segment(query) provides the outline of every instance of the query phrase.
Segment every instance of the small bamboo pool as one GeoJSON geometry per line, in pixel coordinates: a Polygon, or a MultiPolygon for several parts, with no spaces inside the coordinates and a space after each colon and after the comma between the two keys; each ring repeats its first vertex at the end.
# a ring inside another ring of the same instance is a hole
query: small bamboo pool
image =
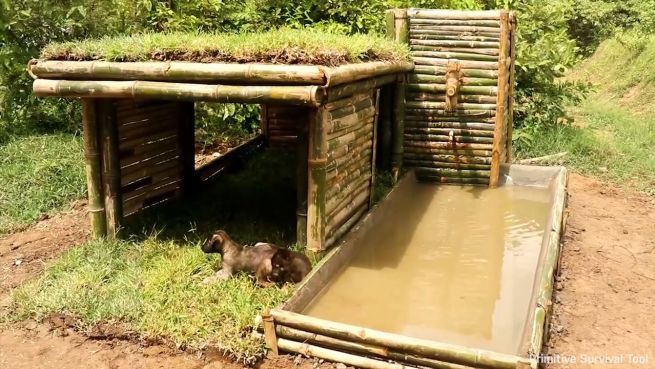
{"type": "Polygon", "coordinates": [[[353,229],[339,246],[326,256],[289,301],[281,308],[272,311],[277,343],[281,350],[303,353],[362,367],[506,368],[535,367],[544,337],[544,326],[550,312],[553,278],[557,266],[560,234],[565,206],[567,173],[564,168],[510,165],[503,167],[502,186],[495,189],[466,186],[443,186],[416,182],[412,172],[403,179],[396,188],[353,229]]]}

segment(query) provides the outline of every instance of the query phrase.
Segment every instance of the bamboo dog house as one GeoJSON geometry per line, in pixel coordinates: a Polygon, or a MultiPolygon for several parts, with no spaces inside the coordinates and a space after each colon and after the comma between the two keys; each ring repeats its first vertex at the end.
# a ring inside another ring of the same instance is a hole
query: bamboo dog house
{"type": "MultiPolygon", "coordinates": [[[[82,98],[85,154],[90,213],[94,236],[116,236],[124,218],[138,214],[145,208],[179,196],[193,189],[198,183],[215,175],[233,156],[245,154],[266,140],[272,145],[293,145],[299,149],[297,239],[315,252],[325,249],[348,230],[369,208],[374,171],[377,117],[380,110],[391,109],[391,104],[379,106],[376,91],[384,86],[393,86],[398,78],[413,68],[410,62],[366,62],[329,68],[314,65],[230,64],[222,63],[68,61],[36,60],[30,63],[29,72],[34,77],[33,92],[40,97],[82,98]],[[194,168],[194,101],[262,104],[262,136],[233,150],[206,171],[197,172],[194,168]]],[[[400,127],[396,122],[387,126],[400,127]]]]}
{"type": "Polygon", "coordinates": [[[387,34],[399,42],[409,44],[415,68],[406,81],[406,102],[403,116],[398,118],[404,124],[404,164],[414,169],[420,179],[446,183],[458,183],[497,186],[500,164],[511,162],[511,151],[516,19],[514,13],[505,11],[460,11],[413,9],[396,9],[387,12],[387,34]]]}

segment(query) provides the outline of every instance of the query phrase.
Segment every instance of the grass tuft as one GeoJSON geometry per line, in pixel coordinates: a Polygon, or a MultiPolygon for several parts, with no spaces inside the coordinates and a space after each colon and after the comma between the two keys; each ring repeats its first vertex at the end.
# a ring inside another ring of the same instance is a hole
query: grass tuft
{"type": "Polygon", "coordinates": [[[348,36],[309,28],[300,30],[284,28],[263,33],[237,34],[150,33],[136,35],[48,44],[41,52],[41,58],[55,60],[159,61],[175,60],[203,62],[232,62],[239,63],[260,62],[282,64],[312,64],[334,66],[349,63],[383,60],[388,61],[408,60],[409,54],[406,46],[378,36],[361,34],[348,36]]]}
{"type": "Polygon", "coordinates": [[[81,197],[85,192],[85,177],[81,138],[65,134],[46,135],[17,137],[0,146],[0,235],[11,232],[32,223],[42,214],[55,212],[62,209],[72,201],[81,197]]]}

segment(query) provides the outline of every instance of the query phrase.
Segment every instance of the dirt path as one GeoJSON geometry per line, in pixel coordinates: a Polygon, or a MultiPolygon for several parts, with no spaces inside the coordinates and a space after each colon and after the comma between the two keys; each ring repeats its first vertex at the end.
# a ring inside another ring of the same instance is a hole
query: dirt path
{"type": "Polygon", "coordinates": [[[655,201],[651,198],[623,191],[577,175],[572,175],[569,184],[569,218],[563,245],[559,281],[555,295],[554,315],[551,326],[552,336],[548,343],[548,352],[551,361],[557,361],[545,367],[550,369],[581,368],[655,368],[655,201]]]}
{"type": "Polygon", "coordinates": [[[69,211],[57,215],[51,218],[43,220],[23,231],[15,233],[0,239],[0,303],[9,290],[19,285],[38,274],[43,268],[46,262],[59,255],[66,250],[85,241],[90,233],[85,201],[77,201],[69,211]]]}
{"type": "MultiPolygon", "coordinates": [[[[561,362],[547,365],[548,369],[584,368],[655,368],[655,203],[653,199],[622,191],[573,174],[570,181],[569,219],[562,253],[560,282],[557,288],[548,352],[550,359],[561,362]],[[561,363],[573,357],[576,364],[561,363]],[[620,361],[612,365],[609,360],[620,361]]],[[[91,340],[71,330],[51,330],[35,323],[26,323],[23,327],[0,330],[0,369],[39,369],[44,368],[81,369],[91,368],[104,369],[205,368],[237,369],[242,367],[228,361],[216,353],[191,354],[177,352],[167,347],[114,340],[91,340]]],[[[83,242],[88,235],[86,211],[78,209],[42,222],[27,230],[0,240],[0,295],[37,274],[45,262],[73,245],[83,242]]],[[[316,368],[318,363],[304,360],[296,365],[291,357],[266,360],[259,366],[263,369],[271,369],[295,367],[305,369],[316,368]]],[[[323,363],[320,368],[335,367],[323,363]]]]}

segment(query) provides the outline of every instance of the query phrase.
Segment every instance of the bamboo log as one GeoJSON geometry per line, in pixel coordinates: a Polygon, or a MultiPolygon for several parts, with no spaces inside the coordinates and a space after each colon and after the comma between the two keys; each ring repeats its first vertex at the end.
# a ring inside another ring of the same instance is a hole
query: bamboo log
{"type": "Polygon", "coordinates": [[[515,77],[516,40],[516,36],[517,20],[515,12],[510,12],[510,26],[511,30],[510,43],[510,56],[511,62],[509,68],[509,86],[508,99],[509,99],[507,111],[509,117],[506,130],[507,134],[506,139],[506,151],[507,155],[506,162],[511,163],[513,159],[512,137],[513,129],[513,113],[514,99],[515,77]]]}
{"type": "Polygon", "coordinates": [[[341,99],[345,97],[364,92],[370,92],[384,85],[393,83],[397,78],[395,74],[385,75],[355,82],[341,85],[334,87],[327,88],[326,93],[327,97],[326,101],[330,102],[341,99]]]}
{"type": "Polygon", "coordinates": [[[428,142],[442,142],[465,143],[473,143],[488,144],[492,144],[494,140],[493,137],[462,136],[458,136],[454,135],[451,137],[448,135],[419,134],[413,134],[406,133],[404,136],[405,140],[420,140],[428,142]]]}
{"type": "Polygon", "coordinates": [[[341,109],[345,109],[344,114],[348,114],[356,111],[351,109],[362,102],[368,101],[372,101],[372,94],[368,91],[363,93],[357,94],[350,97],[338,100],[324,104],[324,107],[328,110],[330,114],[340,111],[341,109]]]}
{"type": "Polygon", "coordinates": [[[105,237],[107,233],[102,183],[101,164],[99,136],[99,120],[96,113],[96,106],[94,100],[84,99],[82,101],[83,115],[82,120],[84,140],[85,168],[87,180],[88,200],[88,209],[91,222],[92,234],[95,239],[105,237]]]}
{"type": "Polygon", "coordinates": [[[479,48],[483,49],[488,48],[499,48],[499,42],[490,42],[468,41],[446,40],[410,40],[410,45],[419,45],[441,47],[474,48],[472,49],[479,48]]]}
{"type": "Polygon", "coordinates": [[[371,149],[370,145],[363,145],[363,146],[354,150],[350,155],[346,155],[334,160],[328,162],[327,168],[328,172],[336,170],[338,172],[343,169],[346,168],[355,162],[360,162],[364,159],[370,156],[372,150],[371,149]]]}
{"type": "MultiPolygon", "coordinates": [[[[409,82],[418,84],[427,83],[445,83],[445,75],[417,74],[409,74],[409,82]]],[[[497,80],[493,78],[477,78],[463,77],[461,80],[462,86],[497,86],[497,80]]]]}
{"type": "Polygon", "coordinates": [[[358,138],[354,141],[348,144],[334,149],[329,152],[328,157],[328,161],[336,160],[344,156],[349,154],[353,150],[359,147],[369,140],[371,137],[363,136],[358,138]]]}
{"type": "Polygon", "coordinates": [[[381,62],[373,62],[350,64],[332,68],[324,68],[325,74],[327,78],[326,86],[329,87],[380,76],[405,72],[410,72],[413,68],[413,63],[404,61],[394,62],[381,62]]]}
{"type": "Polygon", "coordinates": [[[308,161],[309,165],[308,188],[308,193],[307,246],[309,250],[317,252],[325,249],[326,215],[326,194],[327,188],[326,169],[328,150],[327,134],[326,129],[328,118],[326,109],[320,107],[314,110],[310,116],[309,139],[309,152],[308,161]]]}
{"type": "Polygon", "coordinates": [[[494,20],[489,20],[467,19],[466,20],[460,19],[427,19],[415,18],[409,22],[414,25],[425,24],[437,25],[450,26],[463,26],[486,27],[499,28],[500,26],[499,22],[494,20]]]}
{"type": "MultiPolygon", "coordinates": [[[[469,35],[450,31],[428,30],[412,27],[410,25],[409,34],[409,39],[432,39],[455,40],[490,42],[499,41],[499,35],[494,35],[490,34],[484,35],[469,35]]],[[[412,50],[422,50],[420,49],[412,46],[412,50]]]]}
{"type": "MultiPolygon", "coordinates": [[[[433,102],[445,102],[446,98],[443,94],[439,94],[420,92],[415,92],[413,91],[407,94],[408,100],[420,101],[433,102]]],[[[481,104],[495,104],[497,100],[494,96],[482,95],[463,95],[458,97],[458,102],[464,103],[481,104]]]]}
{"type": "MultiPolygon", "coordinates": [[[[450,47],[446,47],[426,45],[414,45],[410,52],[412,55],[419,56],[418,53],[423,52],[431,52],[454,53],[460,53],[465,55],[460,59],[466,59],[466,57],[470,55],[477,56],[495,56],[495,59],[486,59],[492,61],[497,59],[498,53],[498,49],[482,48],[476,49],[466,48],[450,47]]],[[[425,40],[430,40],[430,38],[425,38],[425,40]]],[[[433,56],[436,58],[441,58],[438,56],[433,56]]],[[[427,55],[429,57],[433,55],[427,55]]]]}
{"type": "Polygon", "coordinates": [[[441,128],[419,127],[413,127],[407,124],[406,125],[405,130],[405,134],[434,134],[443,135],[447,136],[452,133],[455,137],[464,136],[469,136],[482,137],[493,138],[493,131],[485,130],[477,130],[454,128],[441,128]]]}
{"type": "Polygon", "coordinates": [[[413,20],[418,19],[441,19],[464,20],[500,20],[500,12],[496,10],[482,11],[460,10],[444,10],[422,9],[412,9],[407,9],[407,16],[413,20]]]}
{"type": "Polygon", "coordinates": [[[185,194],[191,194],[196,190],[197,180],[195,166],[195,110],[193,102],[182,102],[179,111],[179,128],[178,137],[180,157],[180,164],[182,167],[182,187],[185,194]]]}
{"type": "Polygon", "coordinates": [[[440,170],[443,169],[466,170],[490,170],[490,164],[478,164],[456,163],[440,162],[436,161],[422,160],[418,160],[405,158],[405,165],[412,167],[427,168],[431,168],[440,170]]]}
{"type": "Polygon", "coordinates": [[[372,117],[369,121],[364,123],[355,129],[345,134],[329,139],[328,144],[328,150],[333,150],[341,146],[346,145],[350,143],[363,136],[368,136],[366,135],[372,134],[372,117]]]}
{"type": "Polygon", "coordinates": [[[476,35],[477,34],[485,33],[486,34],[498,34],[499,29],[494,27],[468,26],[444,25],[439,25],[427,23],[426,24],[427,20],[422,21],[420,20],[412,20],[412,25],[420,26],[421,29],[443,31],[450,31],[463,33],[476,35]]]}
{"type": "Polygon", "coordinates": [[[276,323],[286,326],[339,339],[361,343],[386,347],[390,349],[451,363],[480,367],[494,367],[508,369],[514,369],[519,358],[513,355],[502,354],[455,345],[417,339],[329,321],[277,309],[271,311],[276,323]]]}
{"type": "Polygon", "coordinates": [[[353,103],[349,105],[330,110],[327,107],[330,103],[325,105],[329,112],[328,113],[331,120],[334,119],[344,118],[357,112],[372,106],[373,105],[372,92],[368,90],[366,93],[352,96],[352,101],[350,96],[343,99],[334,102],[351,101],[353,103]],[[366,98],[356,98],[366,94],[366,98]]]}
{"type": "Polygon", "coordinates": [[[399,78],[396,87],[394,97],[394,111],[392,123],[392,173],[395,181],[397,180],[402,166],[403,150],[404,145],[403,140],[405,110],[407,106],[406,97],[406,76],[404,75],[399,78]]]}
{"type": "Polygon", "coordinates": [[[276,329],[273,318],[270,314],[270,310],[266,307],[261,314],[262,322],[264,333],[264,338],[266,343],[268,347],[276,357],[279,353],[277,343],[276,329]]]}
{"type": "Polygon", "coordinates": [[[426,148],[445,149],[457,150],[460,149],[472,149],[491,150],[493,145],[488,144],[466,143],[455,143],[435,142],[415,141],[409,140],[405,142],[405,146],[422,147],[426,148]]]}
{"type": "Polygon", "coordinates": [[[328,217],[328,229],[332,230],[338,228],[356,213],[357,209],[363,204],[367,206],[369,197],[370,195],[368,185],[354,194],[351,200],[346,202],[346,203],[342,208],[336,207],[328,217]]]}
{"type": "Polygon", "coordinates": [[[438,115],[439,110],[435,111],[428,109],[412,109],[408,111],[406,120],[416,122],[422,123],[441,122],[445,123],[449,122],[455,124],[452,122],[459,123],[481,123],[495,125],[495,117],[475,116],[450,116],[438,115]]]}
{"type": "MultiPolygon", "coordinates": [[[[405,106],[409,109],[433,109],[437,110],[446,109],[446,102],[419,101],[408,101],[405,106]]],[[[454,111],[464,111],[468,110],[477,111],[487,111],[496,109],[496,104],[469,103],[458,103],[454,111]]]]}
{"type": "Polygon", "coordinates": [[[367,108],[342,118],[332,119],[329,121],[328,128],[328,134],[331,136],[337,135],[341,133],[346,132],[357,127],[357,126],[375,118],[375,108],[372,104],[371,106],[367,108]]]}
{"type": "Polygon", "coordinates": [[[427,147],[413,146],[409,146],[405,149],[408,153],[421,154],[448,155],[456,155],[476,157],[491,157],[491,149],[483,149],[461,148],[455,149],[451,148],[427,147]]]}
{"type": "MultiPolygon", "coordinates": [[[[498,70],[484,70],[471,68],[467,68],[463,67],[460,71],[461,71],[462,76],[467,77],[488,78],[492,78],[496,79],[498,75],[498,70]]],[[[416,65],[414,69],[414,73],[421,74],[441,75],[445,75],[446,71],[447,71],[445,65],[440,67],[438,66],[434,66],[416,65]]]]}
{"type": "Polygon", "coordinates": [[[347,176],[351,174],[355,171],[360,171],[365,168],[368,170],[368,165],[366,160],[362,157],[358,157],[353,159],[346,162],[341,166],[336,167],[332,170],[327,173],[327,179],[330,184],[332,184],[347,176]]]}
{"type": "MultiPolygon", "coordinates": [[[[459,90],[460,95],[466,95],[470,94],[479,95],[490,95],[495,96],[498,92],[498,86],[461,86],[459,90]]],[[[427,83],[411,83],[407,84],[408,91],[415,91],[432,93],[436,93],[445,92],[446,89],[444,85],[435,84],[427,83]]]]}
{"type": "Polygon", "coordinates": [[[101,128],[102,170],[102,175],[104,198],[107,234],[107,238],[116,238],[120,228],[123,214],[122,209],[121,186],[121,177],[120,160],[118,147],[117,130],[115,122],[115,109],[111,100],[97,101],[97,121],[101,128]]]}
{"type": "MultiPolygon", "coordinates": [[[[431,116],[436,119],[440,119],[442,117],[453,117],[452,113],[447,112],[443,109],[415,108],[406,108],[407,114],[423,116],[427,118],[431,116]]],[[[457,110],[457,116],[463,119],[472,119],[476,120],[482,118],[495,117],[496,110],[457,110]]]]}
{"type": "Polygon", "coordinates": [[[365,165],[360,161],[358,166],[352,166],[352,170],[344,171],[345,167],[337,171],[337,175],[330,180],[328,186],[328,198],[331,199],[334,197],[343,197],[339,195],[347,192],[348,186],[358,181],[358,180],[363,181],[363,177],[370,179],[371,166],[365,165]]]}
{"type": "Polygon", "coordinates": [[[130,216],[149,206],[166,200],[175,197],[177,192],[180,188],[181,181],[173,179],[173,180],[161,183],[156,189],[151,186],[144,186],[136,191],[130,193],[131,197],[125,199],[123,206],[124,217],[130,216]],[[153,203],[152,199],[156,199],[153,203]]]}
{"type": "Polygon", "coordinates": [[[408,40],[408,30],[409,24],[408,17],[406,9],[393,9],[394,15],[395,24],[394,25],[395,35],[394,37],[397,42],[404,44],[406,44],[408,40]]]}
{"type": "Polygon", "coordinates": [[[327,80],[323,68],[311,65],[285,65],[250,63],[246,64],[226,63],[202,63],[169,61],[165,62],[118,62],[96,61],[53,61],[39,60],[30,67],[31,72],[39,78],[49,79],[88,80],[137,80],[183,82],[247,82],[251,84],[269,83],[278,84],[324,85],[327,80]]]}
{"type": "Polygon", "coordinates": [[[323,102],[323,89],[317,86],[241,86],[196,84],[165,82],[135,81],[77,81],[36,79],[33,85],[33,90],[36,96],[43,97],[51,96],[66,97],[162,99],[176,100],[225,102],[256,103],[284,103],[305,106],[317,106],[323,102]]]}
{"type": "MultiPolygon", "coordinates": [[[[307,246],[307,236],[308,196],[308,136],[309,128],[305,121],[299,121],[297,125],[297,137],[296,150],[297,154],[296,161],[296,190],[297,194],[296,203],[296,242],[301,245],[307,246]]],[[[311,121],[312,115],[309,111],[305,115],[308,122],[311,121]]]]}
{"type": "MultiPolygon", "coordinates": [[[[498,70],[499,67],[497,62],[473,61],[461,61],[461,67],[464,69],[492,70],[498,70]]],[[[443,67],[447,66],[447,59],[440,59],[420,57],[414,57],[413,59],[415,64],[418,66],[439,66],[443,67]]]]}
{"type": "Polygon", "coordinates": [[[495,139],[493,144],[492,153],[492,165],[490,175],[489,187],[493,188],[497,186],[499,181],[501,160],[506,143],[502,142],[503,133],[506,128],[505,113],[507,101],[507,96],[505,87],[508,83],[508,79],[506,65],[506,59],[509,55],[509,20],[507,11],[501,11],[500,21],[501,25],[501,37],[499,61],[498,94],[497,96],[498,100],[496,111],[496,124],[494,132],[495,139]]]}
{"type": "Polygon", "coordinates": [[[371,177],[370,168],[368,173],[354,180],[353,182],[345,184],[341,189],[328,199],[326,207],[328,216],[328,220],[336,212],[347,206],[356,199],[361,192],[365,192],[370,193],[370,181],[371,177]]]}
{"type": "Polygon", "coordinates": [[[419,118],[409,117],[406,122],[406,129],[416,129],[421,128],[426,129],[440,129],[443,131],[455,129],[482,131],[488,132],[491,136],[493,133],[494,125],[489,123],[464,121],[460,122],[446,121],[447,122],[435,121],[426,121],[419,118]]]}
{"type": "Polygon", "coordinates": [[[470,156],[465,155],[443,154],[438,154],[407,152],[405,155],[405,159],[418,160],[427,160],[435,162],[450,163],[480,164],[490,164],[492,160],[488,157],[470,156]]]}
{"type": "Polygon", "coordinates": [[[417,174],[428,174],[441,177],[481,178],[485,178],[489,177],[490,170],[465,170],[444,168],[422,167],[418,166],[414,168],[417,174]]]}
{"type": "Polygon", "coordinates": [[[412,57],[427,57],[431,58],[452,59],[464,60],[477,61],[490,61],[497,60],[497,57],[492,55],[486,55],[474,53],[448,52],[450,51],[412,51],[412,57]]]}
{"type": "Polygon", "coordinates": [[[434,175],[426,174],[420,173],[422,174],[417,173],[417,179],[420,181],[431,181],[446,184],[459,184],[482,185],[488,185],[490,179],[486,178],[469,178],[447,177],[442,177],[434,175]]]}
{"type": "Polygon", "coordinates": [[[440,369],[464,369],[464,367],[455,364],[451,364],[443,362],[390,351],[387,348],[342,340],[314,333],[304,331],[283,326],[277,326],[276,329],[277,336],[297,342],[309,343],[317,346],[335,349],[341,351],[360,353],[398,362],[400,363],[405,362],[410,364],[440,369]]]}

